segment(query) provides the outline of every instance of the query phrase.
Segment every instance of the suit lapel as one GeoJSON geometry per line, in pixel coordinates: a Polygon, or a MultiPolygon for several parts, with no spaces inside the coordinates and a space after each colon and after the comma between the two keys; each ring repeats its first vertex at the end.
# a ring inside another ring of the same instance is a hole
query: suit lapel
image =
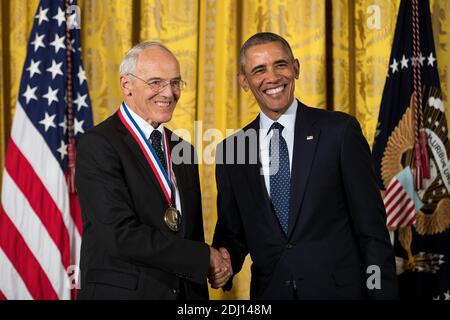
{"type": "MultiPolygon", "coordinates": [[[[181,229],[178,235],[182,237],[186,235],[187,228],[187,224],[189,220],[187,216],[189,210],[188,207],[188,203],[186,203],[186,199],[184,196],[184,189],[186,181],[185,180],[185,176],[183,166],[172,162],[172,168],[176,179],[178,191],[180,195],[180,199],[181,205],[182,210],[181,229]]],[[[177,145],[178,141],[172,141],[171,137],[172,133],[171,131],[165,128],[165,132],[169,139],[169,145],[171,156],[173,148],[177,145]]]]}
{"type": "Polygon", "coordinates": [[[295,127],[292,170],[291,179],[290,209],[289,220],[288,238],[291,236],[297,221],[303,197],[307,186],[308,180],[320,134],[320,129],[314,127],[315,120],[308,108],[299,101],[298,104],[295,127]]]}
{"type": "Polygon", "coordinates": [[[146,173],[147,178],[152,182],[158,191],[158,193],[161,197],[161,201],[167,202],[164,194],[152,170],[152,169],[148,163],[146,158],[135,139],[128,130],[122,123],[116,112],[115,116],[116,120],[116,124],[119,131],[122,132],[124,141],[129,147],[131,151],[132,156],[136,157],[138,161],[143,168],[146,173]]]}

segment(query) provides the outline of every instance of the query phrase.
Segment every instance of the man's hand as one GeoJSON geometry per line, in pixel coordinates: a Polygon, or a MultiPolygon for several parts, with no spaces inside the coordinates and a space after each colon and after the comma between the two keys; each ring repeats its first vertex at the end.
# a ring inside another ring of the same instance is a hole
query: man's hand
{"type": "Polygon", "coordinates": [[[220,248],[218,251],[210,246],[210,265],[211,263],[210,271],[208,277],[211,287],[216,289],[224,286],[233,274],[231,263],[231,259],[229,253],[226,248],[220,248]]]}

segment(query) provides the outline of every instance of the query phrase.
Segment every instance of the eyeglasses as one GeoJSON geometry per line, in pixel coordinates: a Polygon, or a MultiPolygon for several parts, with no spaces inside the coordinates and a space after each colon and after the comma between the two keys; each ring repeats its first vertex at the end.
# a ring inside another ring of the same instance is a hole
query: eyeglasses
{"type": "Polygon", "coordinates": [[[127,74],[131,76],[132,76],[142,81],[148,85],[151,89],[158,92],[163,90],[166,86],[170,84],[173,91],[174,90],[180,91],[186,88],[187,83],[181,79],[171,79],[169,80],[156,78],[151,80],[147,81],[133,74],[129,73],[127,74]]]}

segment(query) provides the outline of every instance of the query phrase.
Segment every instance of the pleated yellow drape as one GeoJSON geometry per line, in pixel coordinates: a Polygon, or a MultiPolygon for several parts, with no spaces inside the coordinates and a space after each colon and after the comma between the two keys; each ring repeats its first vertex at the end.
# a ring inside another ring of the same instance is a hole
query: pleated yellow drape
{"type": "MultiPolygon", "coordinates": [[[[183,93],[169,127],[196,145],[201,161],[200,168],[206,241],[211,244],[217,213],[213,157],[215,145],[227,134],[251,121],[258,113],[258,106],[251,95],[239,89],[237,81],[239,47],[253,32],[270,31],[283,35],[291,43],[295,56],[300,60],[300,77],[297,83],[296,94],[304,103],[321,108],[343,111],[357,116],[370,145],[373,139],[388,63],[398,7],[401,0],[145,0],[77,0],[81,10],[81,38],[83,59],[93,107],[95,124],[102,121],[116,110],[121,100],[118,71],[119,64],[125,52],[138,42],[150,39],[160,40],[172,50],[180,60],[182,76],[189,84],[183,93]]],[[[0,153],[2,165],[25,57],[27,42],[39,0],[4,0],[0,7],[0,58],[0,153]]],[[[432,20],[443,95],[446,102],[450,94],[450,0],[431,0],[432,20]]],[[[236,276],[233,292],[224,293],[220,290],[210,290],[212,299],[247,299],[249,295],[249,266],[251,262],[248,258],[242,272],[236,276]]]]}
{"type": "Polygon", "coordinates": [[[450,0],[431,0],[430,5],[432,16],[432,20],[438,66],[441,84],[441,88],[445,102],[447,121],[450,121],[450,114],[448,106],[450,95],[450,0]]]}
{"type": "Polygon", "coordinates": [[[379,106],[381,102],[381,95],[384,87],[391,46],[395,29],[396,17],[400,1],[376,1],[364,0],[355,2],[353,14],[349,21],[351,25],[356,26],[352,32],[354,36],[349,35],[349,39],[355,39],[350,47],[350,69],[352,78],[351,82],[353,87],[351,89],[354,94],[354,101],[355,105],[350,104],[350,112],[355,114],[360,122],[364,133],[366,137],[369,141],[373,141],[378,117],[379,106]],[[380,14],[380,25],[378,26],[375,21],[369,21],[375,13],[369,13],[371,6],[375,10],[379,10],[380,14]]]}
{"type": "MultiPolygon", "coordinates": [[[[212,132],[202,137],[197,137],[198,153],[203,156],[203,160],[213,159],[215,145],[220,142],[211,130],[217,129],[220,133],[224,133],[226,128],[235,128],[239,125],[238,120],[238,93],[236,81],[237,70],[236,66],[238,45],[238,35],[236,31],[237,17],[237,1],[233,0],[225,1],[207,0],[200,2],[200,11],[199,24],[200,28],[199,43],[199,51],[198,78],[199,82],[197,103],[199,127],[199,132],[212,132]]],[[[210,161],[203,161],[200,167],[202,187],[202,197],[205,220],[205,230],[207,241],[211,243],[217,214],[215,202],[216,196],[214,173],[214,164],[210,161]]],[[[235,296],[244,297],[248,289],[248,271],[239,275],[232,295],[224,294],[222,290],[210,290],[211,299],[224,299],[235,296]]]]}

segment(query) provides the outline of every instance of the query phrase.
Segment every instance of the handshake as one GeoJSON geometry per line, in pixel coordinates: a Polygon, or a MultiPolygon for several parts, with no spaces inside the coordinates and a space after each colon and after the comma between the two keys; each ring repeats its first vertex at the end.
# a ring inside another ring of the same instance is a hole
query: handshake
{"type": "Polygon", "coordinates": [[[222,247],[218,250],[210,246],[210,270],[208,276],[209,283],[210,283],[212,288],[217,289],[222,287],[226,284],[229,279],[233,274],[230,256],[228,250],[222,247]]]}

